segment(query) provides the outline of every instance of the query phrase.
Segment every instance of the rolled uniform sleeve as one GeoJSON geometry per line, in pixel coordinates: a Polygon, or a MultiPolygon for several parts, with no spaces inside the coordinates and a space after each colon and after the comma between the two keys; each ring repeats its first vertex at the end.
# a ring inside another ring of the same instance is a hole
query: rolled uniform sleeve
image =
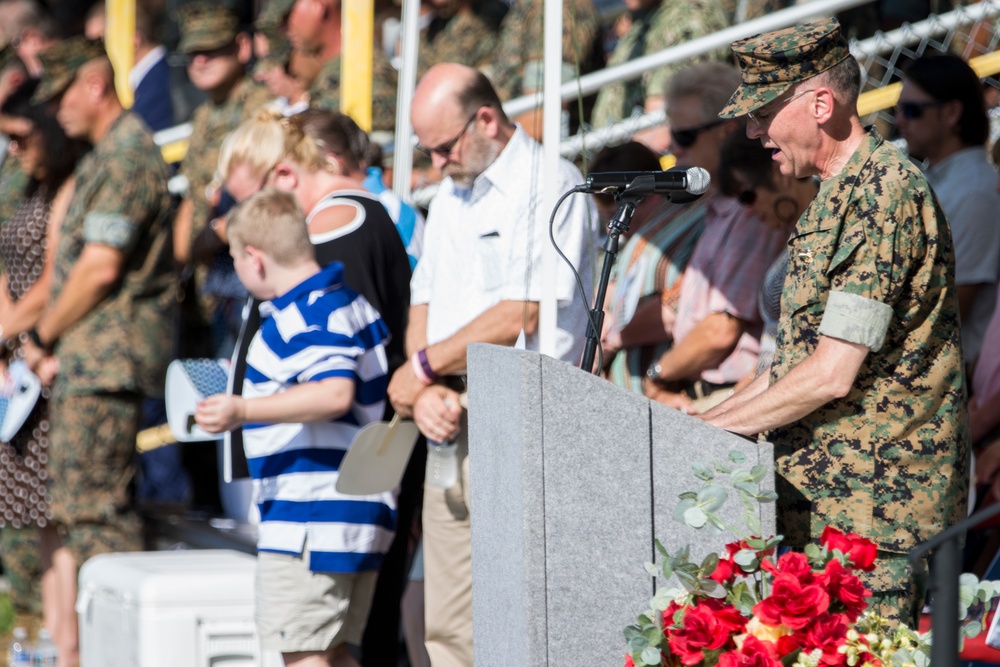
{"type": "Polygon", "coordinates": [[[893,315],[892,307],[878,301],[847,292],[831,291],[819,329],[819,334],[866,346],[875,353],[881,349],[893,315]]]}

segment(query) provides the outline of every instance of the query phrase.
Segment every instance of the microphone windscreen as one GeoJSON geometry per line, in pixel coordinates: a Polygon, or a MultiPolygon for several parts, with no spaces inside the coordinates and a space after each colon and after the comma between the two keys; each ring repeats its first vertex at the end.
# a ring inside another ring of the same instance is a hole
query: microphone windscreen
{"type": "Polygon", "coordinates": [[[692,167],[686,170],[688,182],[687,192],[692,194],[701,195],[705,193],[710,185],[711,179],[709,173],[704,168],[696,167],[692,167]]]}

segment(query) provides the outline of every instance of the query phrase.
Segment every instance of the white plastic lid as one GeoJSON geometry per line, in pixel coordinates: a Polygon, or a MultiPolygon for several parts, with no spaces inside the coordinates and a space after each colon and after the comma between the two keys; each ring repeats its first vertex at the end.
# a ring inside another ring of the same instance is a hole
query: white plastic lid
{"type": "Polygon", "coordinates": [[[20,641],[27,639],[27,632],[25,628],[21,627],[18,627],[13,630],[13,639],[20,641]]]}

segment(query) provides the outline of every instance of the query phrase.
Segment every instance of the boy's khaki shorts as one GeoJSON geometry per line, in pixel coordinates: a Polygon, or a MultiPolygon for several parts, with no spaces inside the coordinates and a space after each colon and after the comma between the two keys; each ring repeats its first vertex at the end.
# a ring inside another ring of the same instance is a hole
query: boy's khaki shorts
{"type": "Polygon", "coordinates": [[[357,573],[321,573],[308,571],[308,550],[301,557],[261,551],[258,556],[255,615],[259,635],[264,649],[283,653],[300,652],[324,652],[343,643],[360,645],[370,607],[377,577],[376,571],[357,573]]]}

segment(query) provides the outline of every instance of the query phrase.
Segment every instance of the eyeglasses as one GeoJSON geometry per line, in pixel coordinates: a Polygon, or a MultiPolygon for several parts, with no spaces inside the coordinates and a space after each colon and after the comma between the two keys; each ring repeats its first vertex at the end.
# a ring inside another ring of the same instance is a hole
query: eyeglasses
{"type": "Polygon", "coordinates": [[[815,89],[808,89],[799,92],[789,97],[782,101],[777,101],[770,104],[755,112],[748,112],[747,116],[749,120],[755,122],[758,126],[762,126],[767,123],[774,114],[782,107],[799,97],[810,92],[815,92],[815,89]]]}
{"type": "Polygon", "coordinates": [[[922,117],[925,109],[930,107],[939,106],[945,104],[948,100],[933,100],[924,102],[904,101],[900,101],[897,105],[895,110],[897,115],[910,120],[918,119],[922,117]]]}
{"type": "Polygon", "coordinates": [[[460,133],[451,140],[436,147],[428,148],[418,143],[415,147],[417,151],[429,157],[435,154],[445,159],[449,159],[455,147],[478,117],[478,109],[472,115],[464,126],[460,133]]]}
{"type": "Polygon", "coordinates": [[[682,148],[689,148],[696,142],[699,135],[703,132],[719,125],[726,121],[722,119],[718,119],[697,127],[682,130],[678,130],[671,128],[671,135],[673,142],[682,148]]]}
{"type": "Polygon", "coordinates": [[[743,191],[736,197],[738,202],[744,206],[752,206],[755,202],[757,198],[756,191],[752,189],[748,189],[743,191]]]}

